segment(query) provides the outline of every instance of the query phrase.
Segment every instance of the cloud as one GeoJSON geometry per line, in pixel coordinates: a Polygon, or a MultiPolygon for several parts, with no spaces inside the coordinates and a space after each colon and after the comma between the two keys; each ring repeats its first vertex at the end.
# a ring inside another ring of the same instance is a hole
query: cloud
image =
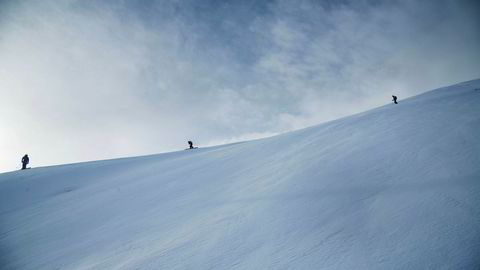
{"type": "Polygon", "coordinates": [[[289,101],[291,96],[297,97],[295,107],[300,109],[300,115],[306,119],[311,118],[311,123],[334,118],[376,105],[382,104],[393,91],[403,96],[412,95],[427,89],[478,77],[478,66],[473,59],[478,59],[479,55],[475,49],[479,44],[478,21],[465,3],[450,1],[420,2],[416,1],[388,2],[377,4],[359,1],[327,7],[308,1],[293,3],[286,1],[278,4],[275,8],[274,20],[266,31],[267,38],[270,42],[269,47],[260,58],[256,67],[263,74],[264,82],[272,89],[283,89],[282,93],[289,101]],[[451,65],[458,65],[459,71],[451,65]]]}
{"type": "Polygon", "coordinates": [[[445,85],[480,77],[478,4],[472,1],[209,1],[46,1],[1,2],[0,7],[0,144],[2,151],[0,171],[17,167],[17,161],[26,151],[31,155],[33,166],[161,152],[184,148],[185,142],[190,139],[201,145],[260,137],[311,125],[361,111],[388,102],[391,94],[396,93],[400,98],[445,85]]]}

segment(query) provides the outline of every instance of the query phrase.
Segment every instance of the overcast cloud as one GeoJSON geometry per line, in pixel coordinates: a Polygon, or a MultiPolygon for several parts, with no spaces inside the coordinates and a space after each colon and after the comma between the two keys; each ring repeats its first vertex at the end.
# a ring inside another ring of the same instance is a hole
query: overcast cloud
{"type": "Polygon", "coordinates": [[[266,136],[323,122],[388,103],[394,92],[401,99],[430,89],[480,77],[480,5],[475,1],[437,0],[425,1],[116,1],[0,1],[0,172],[20,168],[20,160],[24,153],[30,154],[32,166],[48,165],[163,152],[185,148],[188,139],[202,146],[266,136]]]}

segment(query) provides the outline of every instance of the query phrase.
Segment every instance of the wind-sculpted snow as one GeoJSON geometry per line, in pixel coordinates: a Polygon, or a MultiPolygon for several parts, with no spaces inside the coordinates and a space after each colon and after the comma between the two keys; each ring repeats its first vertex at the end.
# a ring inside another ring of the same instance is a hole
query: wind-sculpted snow
{"type": "Polygon", "coordinates": [[[308,269],[480,269],[480,89],[480,79],[436,90],[356,115],[308,128],[261,140],[148,156],[39,168],[0,174],[0,269],[308,269]]]}

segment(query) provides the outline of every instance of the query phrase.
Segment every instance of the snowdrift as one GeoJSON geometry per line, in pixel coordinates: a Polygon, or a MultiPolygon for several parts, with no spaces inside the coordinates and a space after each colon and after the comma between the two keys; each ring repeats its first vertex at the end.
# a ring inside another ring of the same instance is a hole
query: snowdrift
{"type": "Polygon", "coordinates": [[[264,139],[220,146],[148,156],[37,168],[0,174],[0,269],[306,269],[480,269],[480,104],[480,79],[436,90],[362,113],[312,127],[264,139]]]}

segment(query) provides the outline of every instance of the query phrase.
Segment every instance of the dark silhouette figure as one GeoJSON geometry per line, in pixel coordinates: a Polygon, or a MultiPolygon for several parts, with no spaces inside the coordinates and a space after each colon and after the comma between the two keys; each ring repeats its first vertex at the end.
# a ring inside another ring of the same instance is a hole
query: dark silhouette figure
{"type": "Polygon", "coordinates": [[[27,169],[26,167],[29,162],[29,158],[27,154],[25,154],[22,159],[22,170],[27,169]]]}
{"type": "Polygon", "coordinates": [[[397,96],[393,95],[392,94],[393,101],[395,104],[399,104],[397,102],[397,96]]]}
{"type": "Polygon", "coordinates": [[[191,149],[195,148],[193,146],[193,142],[192,141],[188,141],[189,147],[191,149]]]}

